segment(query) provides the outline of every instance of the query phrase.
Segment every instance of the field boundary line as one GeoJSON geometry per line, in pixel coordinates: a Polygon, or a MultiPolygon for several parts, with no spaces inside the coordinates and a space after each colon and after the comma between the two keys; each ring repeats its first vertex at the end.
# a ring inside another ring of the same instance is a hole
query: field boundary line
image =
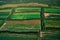
{"type": "Polygon", "coordinates": [[[5,22],[1,27],[0,30],[2,30],[6,24],[5,22]]]}

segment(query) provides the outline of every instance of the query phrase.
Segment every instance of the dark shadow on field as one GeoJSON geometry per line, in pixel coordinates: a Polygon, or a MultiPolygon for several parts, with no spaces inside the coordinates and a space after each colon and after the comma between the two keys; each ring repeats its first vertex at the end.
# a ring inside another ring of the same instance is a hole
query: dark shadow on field
{"type": "Polygon", "coordinates": [[[42,40],[60,40],[60,34],[59,30],[54,30],[56,29],[50,30],[52,29],[48,30],[45,30],[47,31],[43,33],[43,37],[42,40]]]}

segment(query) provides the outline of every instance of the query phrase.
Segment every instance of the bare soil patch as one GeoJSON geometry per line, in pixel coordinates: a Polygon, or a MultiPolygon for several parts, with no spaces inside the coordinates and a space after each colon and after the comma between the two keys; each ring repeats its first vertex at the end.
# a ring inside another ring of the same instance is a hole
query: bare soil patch
{"type": "Polygon", "coordinates": [[[7,24],[39,24],[40,22],[40,20],[27,20],[23,21],[6,21],[7,24]]]}

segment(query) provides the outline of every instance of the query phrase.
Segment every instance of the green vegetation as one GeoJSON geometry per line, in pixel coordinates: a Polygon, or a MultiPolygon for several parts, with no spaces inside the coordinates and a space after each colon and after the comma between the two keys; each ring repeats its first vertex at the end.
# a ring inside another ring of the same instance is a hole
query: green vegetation
{"type": "Polygon", "coordinates": [[[48,18],[51,18],[54,19],[52,18],[56,19],[60,19],[60,15],[50,15],[46,17],[46,18],[50,19],[48,18]]]}
{"type": "Polygon", "coordinates": [[[60,40],[60,33],[59,30],[56,30],[56,29],[51,29],[50,30],[48,29],[48,30],[44,31],[45,33],[43,34],[44,36],[42,40],[60,40]],[[46,34],[44,35],[44,34],[46,34]],[[46,35],[46,36],[45,35],[46,35]]]}
{"type": "Polygon", "coordinates": [[[4,21],[5,20],[0,20],[0,27],[3,25],[4,21]]]}
{"type": "Polygon", "coordinates": [[[9,14],[10,13],[4,12],[0,12],[0,19],[4,19],[2,20],[6,19],[9,14]]]}
{"type": "Polygon", "coordinates": [[[16,8],[17,11],[40,11],[41,8],[31,7],[23,7],[19,8],[16,8]]]}
{"type": "MultiPolygon", "coordinates": [[[[3,20],[0,20],[0,26],[1,28],[0,28],[0,31],[5,31],[8,30],[8,31],[14,31],[14,32],[38,32],[39,31],[38,29],[40,29],[41,26],[40,25],[38,22],[37,24],[28,24],[26,21],[25,23],[23,22],[23,23],[21,21],[18,23],[15,24],[14,23],[6,23],[6,25],[3,26],[2,28],[1,25],[3,24],[4,21],[3,20]],[[21,24],[19,24],[21,22],[21,24]],[[27,23],[26,25],[25,23],[27,23]],[[23,24],[24,23],[24,24],[23,24]],[[34,29],[34,30],[33,30],[34,29]]],[[[34,7],[34,8],[29,8],[29,7],[25,8],[22,7],[22,8],[16,8],[15,11],[18,11],[14,13],[11,15],[10,19],[17,19],[18,20],[18,19],[35,19],[36,18],[36,19],[40,19],[40,12],[35,12],[35,11],[40,11],[40,8],[36,8],[34,7]],[[33,12],[29,12],[29,11],[33,11],[33,12]],[[21,10],[22,12],[20,12],[21,10]],[[25,11],[26,11],[26,12],[25,11]],[[28,12],[27,11],[28,11],[28,12]]],[[[30,34],[24,34],[24,35],[23,34],[10,34],[10,33],[0,33],[0,38],[1,40],[11,40],[12,39],[12,40],[37,40],[38,39],[38,35],[31,34],[31,35],[30,34]]],[[[60,32],[58,32],[59,31],[53,30],[53,33],[52,30],[51,31],[50,30],[47,30],[45,31],[46,33],[45,34],[43,34],[43,37],[46,38],[46,40],[59,40],[59,38],[60,36],[59,35],[60,35],[60,32]],[[47,32],[50,32],[49,34],[46,34],[47,32]],[[58,37],[57,37],[58,34],[58,37]],[[52,33],[50,34],[50,33],[52,33]],[[56,33],[54,34],[54,33],[56,33]],[[48,35],[50,35],[48,36],[48,35]]],[[[60,20],[45,20],[45,25],[46,27],[52,27],[52,28],[60,28],[60,20]]],[[[49,13],[60,13],[60,9],[44,8],[44,11],[49,13]]],[[[6,13],[6,12],[0,12],[0,19],[6,19],[9,14],[9,13],[6,13]]],[[[53,17],[53,15],[47,16],[49,18],[53,17]]],[[[57,16],[55,15],[54,17],[57,18],[59,17],[60,18],[60,16],[57,16]]],[[[3,10],[3,9],[0,9],[3,10]]],[[[27,21],[29,21],[27,20],[27,21]]],[[[4,9],[5,10],[5,9],[4,9]]],[[[16,21],[16,20],[15,21],[16,21]]],[[[22,20],[23,21],[23,20],[22,20]]],[[[35,21],[36,22],[36,21],[35,21]]],[[[44,32],[43,32],[44,33],[44,32]]],[[[44,39],[43,40],[44,40],[44,39]]]]}
{"type": "MultiPolygon", "coordinates": [[[[35,8],[37,7],[22,7],[20,8],[16,8],[16,11],[40,11],[41,7],[39,8],[40,7],[35,8]]],[[[60,9],[52,8],[44,8],[44,11],[50,13],[60,13],[60,9]]]]}
{"type": "Polygon", "coordinates": [[[11,17],[11,19],[35,19],[36,17],[36,19],[40,18],[40,13],[38,12],[28,12],[24,13],[14,13],[11,17]]]}
{"type": "MultiPolygon", "coordinates": [[[[0,39],[3,40],[13,40],[11,39],[16,40],[38,40],[38,34],[21,34],[9,33],[0,33],[0,39]]],[[[47,30],[43,32],[43,36],[42,40],[60,40],[60,31],[56,30],[47,30]]]]}
{"type": "Polygon", "coordinates": [[[40,28],[40,24],[39,23],[37,24],[7,24],[3,27],[5,28],[2,28],[2,30],[6,30],[18,32],[35,32],[39,31],[35,29],[39,29],[40,28]],[[32,29],[33,29],[35,30],[31,30],[32,29]],[[26,30],[27,29],[29,30],[26,30]]]}
{"type": "Polygon", "coordinates": [[[60,28],[60,20],[45,20],[45,26],[48,27],[56,28],[60,28]]]}
{"type": "Polygon", "coordinates": [[[3,40],[37,40],[38,38],[38,36],[34,34],[16,34],[4,33],[0,33],[0,39],[3,40]]]}
{"type": "Polygon", "coordinates": [[[11,4],[17,4],[28,3],[26,4],[30,3],[34,3],[45,4],[49,5],[49,7],[54,6],[60,6],[60,0],[13,0],[9,1],[5,0],[2,0],[3,2],[0,3],[1,4],[3,4],[4,1],[8,4],[10,3],[11,4]]]}
{"type": "Polygon", "coordinates": [[[60,13],[60,9],[48,8],[44,8],[45,12],[52,13],[60,13]]]}
{"type": "Polygon", "coordinates": [[[0,12],[5,12],[6,13],[11,12],[11,9],[7,8],[6,9],[4,8],[0,8],[0,12]]]}
{"type": "Polygon", "coordinates": [[[0,8],[0,10],[11,10],[11,7],[6,7],[4,8],[0,8]]]}
{"type": "Polygon", "coordinates": [[[5,2],[1,1],[0,2],[0,6],[5,4],[5,2]]]}

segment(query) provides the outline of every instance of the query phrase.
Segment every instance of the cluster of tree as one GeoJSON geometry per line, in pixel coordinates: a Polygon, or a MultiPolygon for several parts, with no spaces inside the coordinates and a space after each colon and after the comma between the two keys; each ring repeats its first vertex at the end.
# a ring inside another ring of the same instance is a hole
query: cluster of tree
{"type": "Polygon", "coordinates": [[[5,1],[7,3],[33,3],[31,2],[35,3],[39,3],[48,4],[49,6],[53,6],[51,5],[56,6],[54,5],[59,6],[60,6],[60,0],[2,0],[0,1],[5,1]]]}

